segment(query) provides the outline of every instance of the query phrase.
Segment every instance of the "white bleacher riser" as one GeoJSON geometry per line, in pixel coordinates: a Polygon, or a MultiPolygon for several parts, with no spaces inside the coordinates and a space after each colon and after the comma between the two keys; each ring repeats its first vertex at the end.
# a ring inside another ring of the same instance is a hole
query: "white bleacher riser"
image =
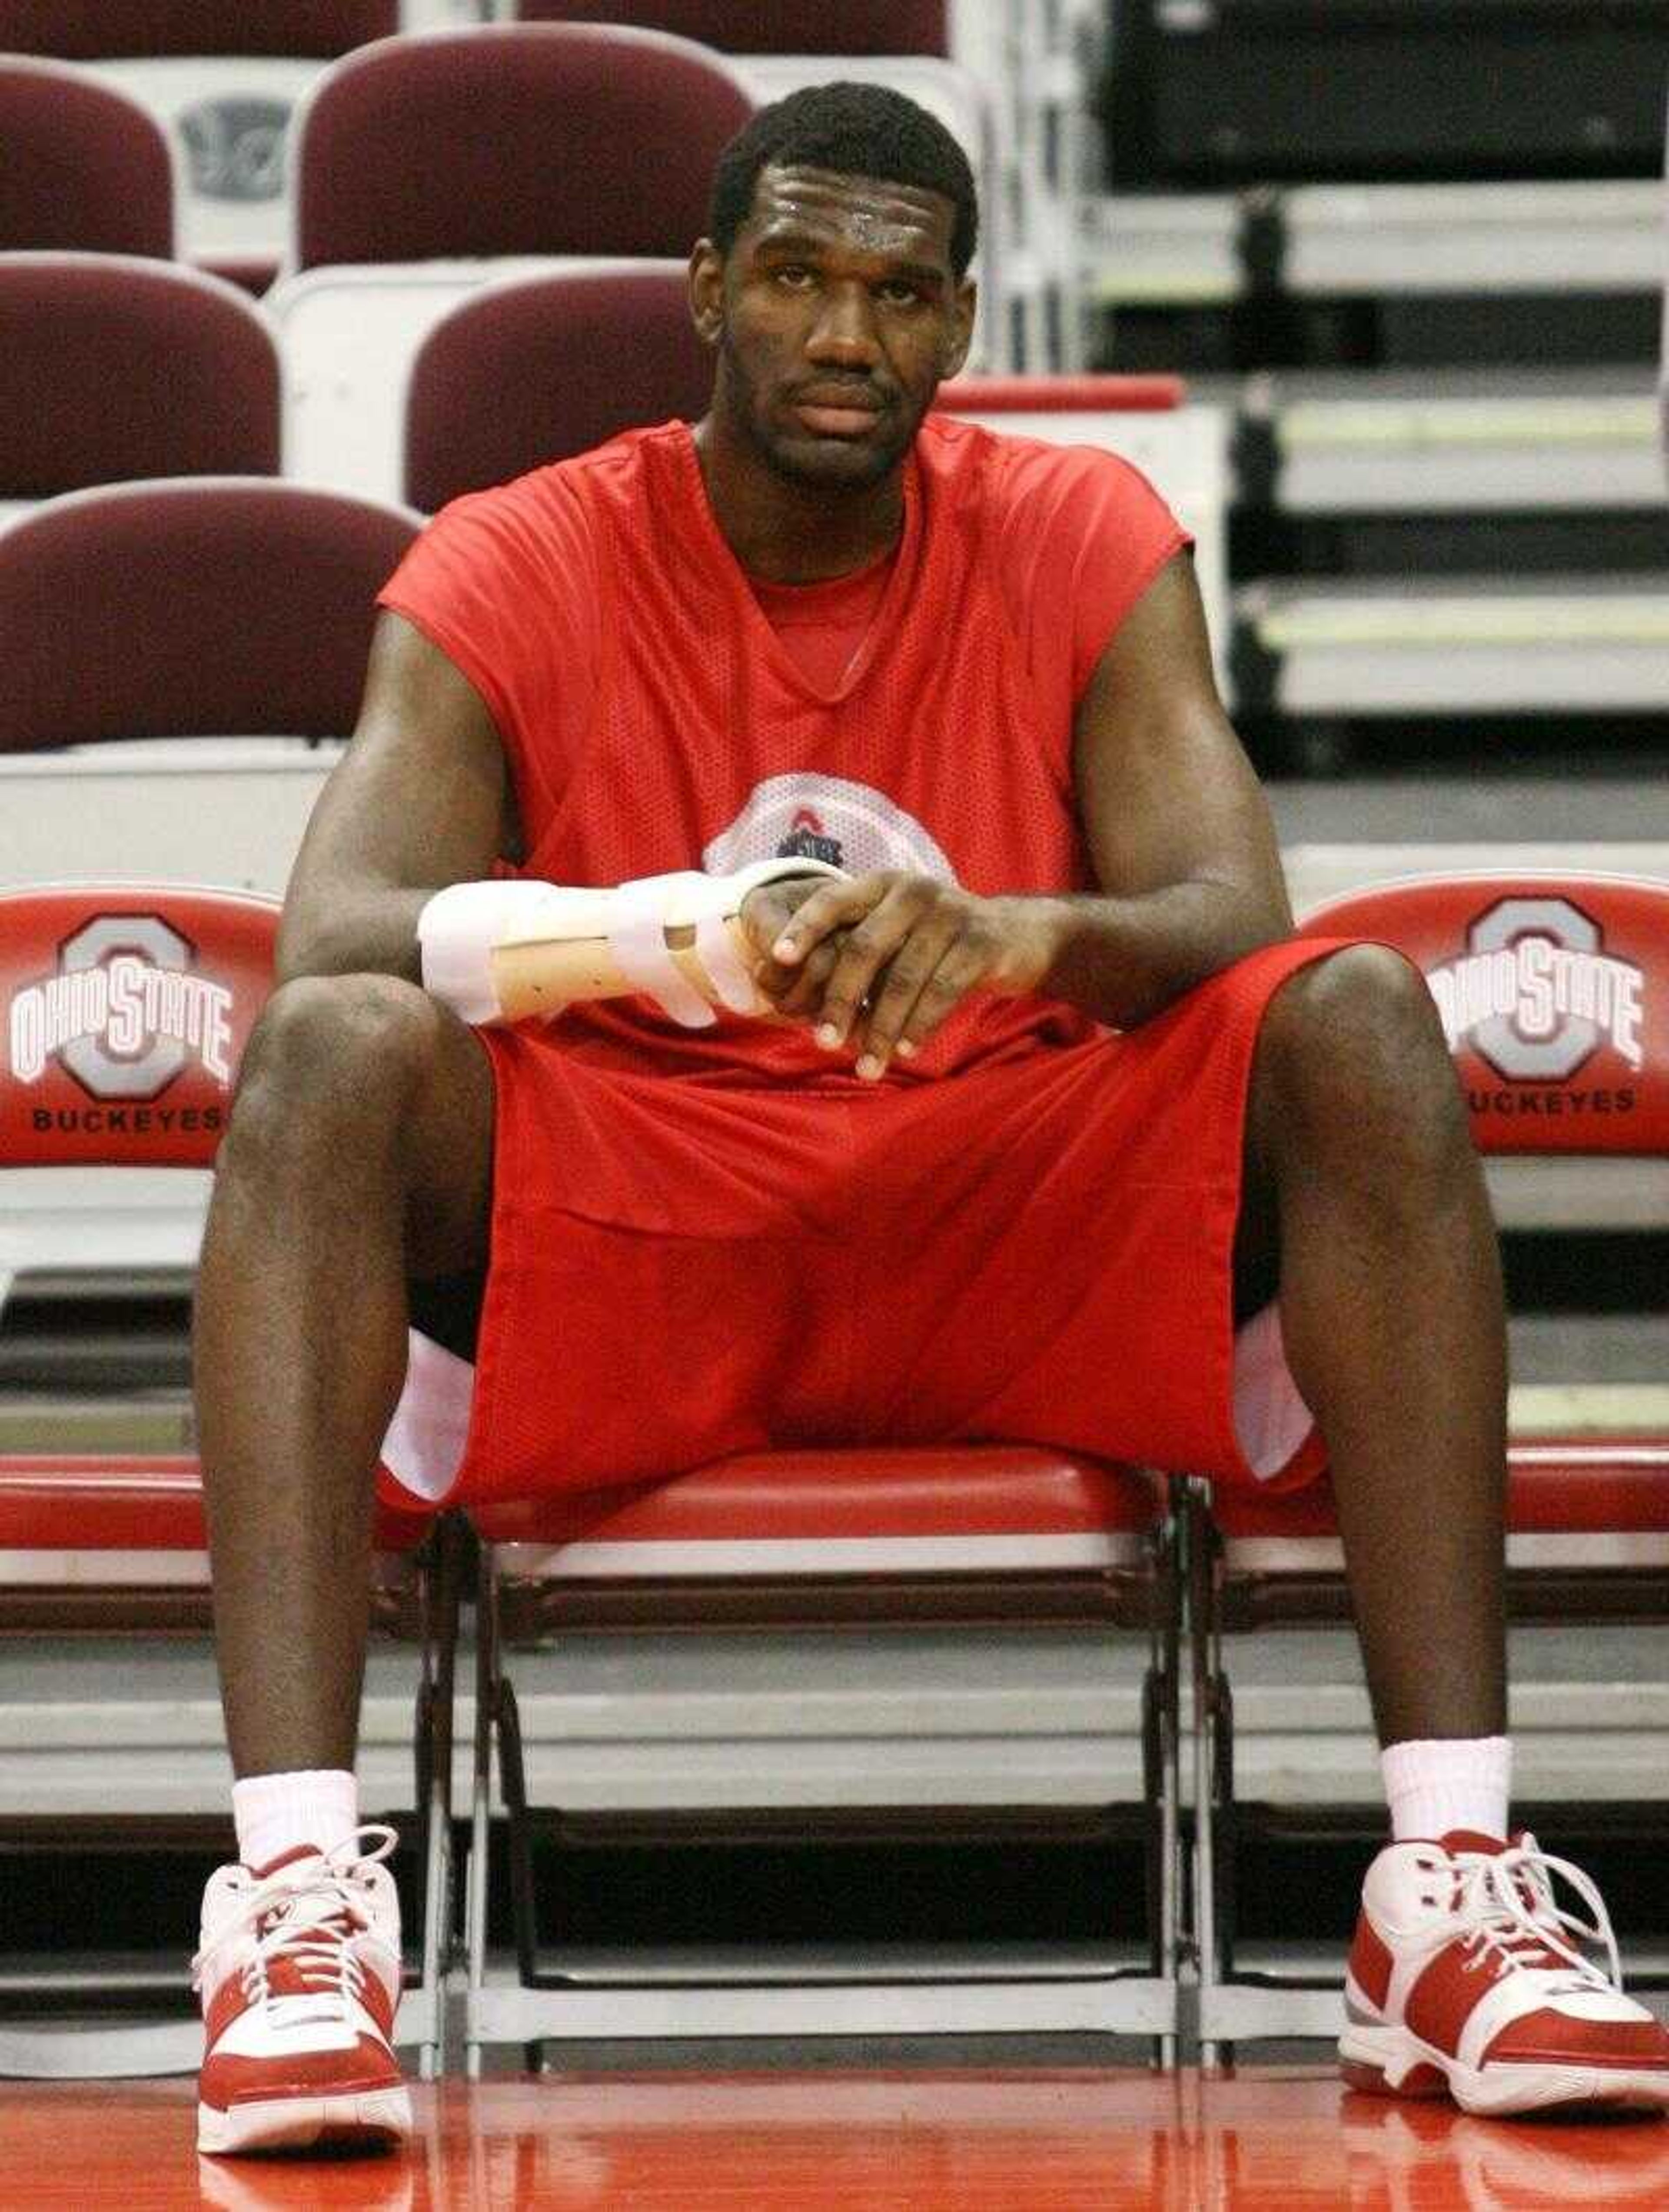
{"type": "Polygon", "coordinates": [[[1662,191],[1658,184],[1602,179],[1577,182],[1300,187],[1282,196],[1286,229],[1285,285],[1295,293],[1332,295],[1660,291],[1664,276],[1662,191]]]}
{"type": "Polygon", "coordinates": [[[1283,847],[1283,860],[1295,913],[1301,919],[1325,902],[1403,878],[1504,871],[1525,874],[1577,871],[1585,875],[1606,874],[1669,882],[1669,844],[1645,840],[1539,843],[1503,836],[1490,842],[1292,842],[1283,847]]]}
{"type": "Polygon", "coordinates": [[[1669,578],[1631,575],[1612,579],[1538,579],[1520,587],[1481,578],[1407,584],[1372,591],[1358,586],[1258,585],[1236,594],[1236,612],[1265,648],[1278,656],[1274,699],[1283,712],[1356,717],[1575,712],[1661,713],[1669,696],[1669,578]]]}
{"type": "Polygon", "coordinates": [[[303,58],[158,57],[85,64],[87,73],[140,102],[161,125],[177,153],[179,253],[189,260],[250,255],[278,262],[286,248],[288,234],[287,136],[294,106],[327,64],[303,58]]]}
{"type": "Polygon", "coordinates": [[[845,81],[885,85],[915,100],[946,127],[968,157],[979,191],[982,221],[973,270],[980,289],[980,304],[970,367],[995,372],[1014,367],[1006,342],[1009,321],[1004,295],[1007,279],[997,118],[992,99],[980,79],[956,63],[932,57],[737,56],[731,66],[762,106],[836,76],[845,81]]]}
{"type": "MultiPolygon", "coordinates": [[[[1072,1626],[1041,1632],[928,1628],[847,1638],[766,1632],[565,1638],[515,1662],[519,1712],[534,1797],[580,1813],[750,1806],[1099,1805],[1141,1802],[1139,1650],[1072,1626]]],[[[230,1771],[209,1650],[173,1638],[128,1646],[104,1664],[66,1666],[66,1648],[32,1638],[10,1647],[0,1686],[0,1815],[105,1814],[118,1802],[139,1813],[223,1813],[230,1771]]],[[[1666,1799],[1669,1691],[1628,1662],[1641,1639],[1608,1632],[1598,1672],[1562,1679],[1533,1662],[1550,1631],[1515,1633],[1514,1726],[1523,1796],[1570,1802],[1666,1799]]],[[[1242,1796],[1289,1804],[1375,1803],[1380,1786],[1371,1718],[1346,1635],[1340,1635],[1336,1662],[1289,1680],[1241,1674],[1236,1707],[1237,1780],[1242,1796]]],[[[411,1803],[410,1654],[373,1649],[357,1761],[363,1802],[391,1810],[411,1803]]],[[[466,1689],[457,1710],[457,1784],[466,1802],[475,1705],[466,1689]]],[[[1278,1639],[1282,1650],[1316,1640],[1302,1632],[1278,1639]]]]}
{"type": "Polygon", "coordinates": [[[1004,410],[966,416],[999,433],[1110,450],[1139,468],[1153,483],[1196,540],[1194,559],[1221,681],[1226,686],[1232,618],[1227,563],[1226,521],[1229,495],[1228,410],[1213,404],[1187,404],[1172,410],[1004,410]]]}
{"type": "Polygon", "coordinates": [[[1274,502],[1283,512],[1319,514],[1522,512],[1659,509],[1666,497],[1656,404],[1648,390],[1574,389],[1569,378],[1519,380],[1464,394],[1435,387],[1422,392],[1407,377],[1382,380],[1368,374],[1354,380],[1354,392],[1335,378],[1320,392],[1272,379],[1265,408],[1273,421],[1278,468],[1274,502]]]}
{"type": "Polygon", "coordinates": [[[108,1276],[176,1274],[183,1285],[196,1267],[210,1185],[209,1170],[152,1169],[9,1169],[4,1172],[0,1213],[0,1310],[15,1283],[31,1274],[87,1273],[108,1276]]]}
{"type": "Polygon", "coordinates": [[[625,262],[556,257],[518,257],[311,269],[281,281],[263,302],[277,328],[283,368],[283,467],[287,477],[356,495],[398,501],[404,497],[404,434],[405,401],[412,366],[425,338],[452,307],[494,282],[576,268],[647,267],[683,271],[681,261],[625,262]]]}
{"type": "Polygon", "coordinates": [[[203,882],[282,894],[317,793],[342,750],[340,743],[298,739],[193,738],[112,743],[50,752],[0,755],[0,887],[64,878],[67,873],[203,882]]]}
{"type": "Polygon", "coordinates": [[[1096,306],[1221,306],[1235,301],[1246,290],[1246,272],[1241,248],[1241,210],[1237,200],[1224,195],[1161,196],[1093,195],[1081,210],[1080,246],[1085,294],[1096,306]]]}
{"type": "MultiPolygon", "coordinates": [[[[1319,297],[1659,292],[1664,281],[1660,187],[1631,180],[1596,179],[1534,184],[1352,185],[1292,187],[1257,199],[1256,204],[1273,216],[1284,242],[1278,281],[1288,292],[1319,297]]],[[[1089,295],[1102,304],[1213,305],[1241,297],[1248,287],[1241,249],[1253,201],[1228,194],[1093,195],[1083,210],[1082,276],[1089,295]]]]}

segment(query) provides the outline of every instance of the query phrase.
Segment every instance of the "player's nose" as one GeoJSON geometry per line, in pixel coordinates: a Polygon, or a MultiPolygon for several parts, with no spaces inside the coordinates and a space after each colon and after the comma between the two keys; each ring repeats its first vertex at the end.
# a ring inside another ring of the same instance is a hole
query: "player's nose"
{"type": "Polygon", "coordinates": [[[808,358],[822,365],[869,368],[880,357],[880,347],[867,287],[857,284],[829,286],[824,295],[821,310],[805,342],[808,358]]]}

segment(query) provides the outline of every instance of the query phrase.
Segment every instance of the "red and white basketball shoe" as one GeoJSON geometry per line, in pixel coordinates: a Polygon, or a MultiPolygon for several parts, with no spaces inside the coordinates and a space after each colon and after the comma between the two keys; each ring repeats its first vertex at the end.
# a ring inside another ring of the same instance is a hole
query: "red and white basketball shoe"
{"type": "Polygon", "coordinates": [[[201,1946],[193,1964],[193,1985],[201,1994],[205,2021],[205,2054],[199,2087],[197,2148],[216,2154],[400,2143],[411,2130],[410,2103],[391,2045],[401,1981],[400,1912],[393,1881],[381,1862],[395,1846],[391,1829],[366,1828],[328,1854],[302,1846],[258,1871],[232,1864],[215,1872],[203,1895],[201,1946]]]}
{"type": "Polygon", "coordinates": [[[1347,2024],[1339,2045],[1344,2078],[1353,2087],[1412,2097],[1448,2094],[1468,2112],[1500,2116],[1574,2106],[1669,2110],[1669,2031],[1623,1991],[1617,1947],[1599,1890],[1578,1868],[1544,1853],[1527,1832],[1508,1842],[1458,1831],[1438,1841],[1393,1844],[1369,1868],[1346,1981],[1347,2024]],[[1556,1876],[1594,1914],[1591,1924],[1559,1907],[1553,1893],[1556,1876]],[[1584,1940],[1604,1948],[1609,1972],[1584,1956],[1584,1940]]]}

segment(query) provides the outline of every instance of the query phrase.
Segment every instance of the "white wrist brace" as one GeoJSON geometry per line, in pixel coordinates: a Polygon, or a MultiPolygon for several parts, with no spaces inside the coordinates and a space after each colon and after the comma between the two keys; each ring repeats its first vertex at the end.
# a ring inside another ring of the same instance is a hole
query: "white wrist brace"
{"type": "Polygon", "coordinates": [[[747,893],[768,883],[810,874],[845,880],[846,872],[814,860],[786,857],[760,861],[723,878],[689,870],[630,881],[615,888],[570,887],[517,878],[458,884],[435,893],[421,911],[418,926],[423,987],[472,1024],[483,1025],[557,1013],[569,1003],[641,993],[647,995],[673,1020],[689,1028],[713,1025],[715,1003],[747,1015],[767,1012],[747,964],[751,949],[737,920],[747,893]]]}

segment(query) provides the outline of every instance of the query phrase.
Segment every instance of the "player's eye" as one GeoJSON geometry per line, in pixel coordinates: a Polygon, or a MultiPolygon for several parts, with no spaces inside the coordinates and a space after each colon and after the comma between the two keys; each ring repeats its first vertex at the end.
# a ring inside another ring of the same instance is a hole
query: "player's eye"
{"type": "Polygon", "coordinates": [[[785,264],[777,266],[773,272],[774,281],[789,289],[800,290],[805,289],[813,280],[813,273],[805,264],[785,264]]]}
{"type": "Polygon", "coordinates": [[[888,280],[877,288],[881,297],[889,305],[904,305],[913,304],[924,296],[919,287],[908,279],[888,280]]]}

